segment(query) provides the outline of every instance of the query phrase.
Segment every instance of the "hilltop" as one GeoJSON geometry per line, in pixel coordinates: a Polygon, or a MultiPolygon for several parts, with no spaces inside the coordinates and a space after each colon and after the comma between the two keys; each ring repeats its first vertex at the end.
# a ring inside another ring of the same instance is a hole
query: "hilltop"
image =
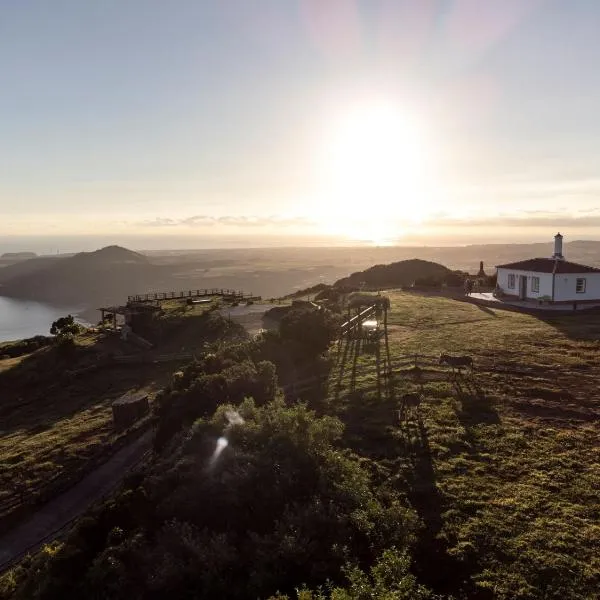
{"type": "Polygon", "coordinates": [[[25,260],[36,258],[37,254],[34,252],[29,252],[25,251],[23,252],[6,252],[0,255],[0,265],[4,264],[6,265],[25,260]]]}
{"type": "Polygon", "coordinates": [[[152,265],[146,257],[136,252],[117,246],[109,246],[93,252],[84,252],[68,257],[38,258],[24,261],[0,270],[0,294],[7,296],[18,297],[66,305],[89,304],[118,301],[134,291],[146,289],[147,285],[156,282],[165,268],[152,265]]]}
{"type": "Polygon", "coordinates": [[[446,283],[454,281],[459,274],[438,263],[419,259],[410,259],[385,265],[376,265],[363,271],[356,272],[335,282],[333,287],[340,288],[355,288],[363,286],[370,287],[396,287],[409,286],[416,282],[446,283]]]}
{"type": "Polygon", "coordinates": [[[148,258],[141,254],[117,245],[111,245],[92,252],[82,252],[73,256],[70,260],[82,264],[89,265],[121,264],[125,263],[140,264],[149,264],[148,258]]]}

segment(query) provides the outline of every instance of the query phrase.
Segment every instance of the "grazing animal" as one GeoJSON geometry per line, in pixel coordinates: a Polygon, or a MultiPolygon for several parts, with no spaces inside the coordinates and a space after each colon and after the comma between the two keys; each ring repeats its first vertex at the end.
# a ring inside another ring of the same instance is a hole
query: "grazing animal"
{"type": "Polygon", "coordinates": [[[473,360],[471,356],[464,355],[460,356],[454,356],[442,353],[439,360],[439,364],[446,364],[451,367],[454,372],[455,369],[459,371],[463,368],[467,367],[473,371],[473,360]]]}
{"type": "Polygon", "coordinates": [[[421,394],[417,393],[406,393],[401,397],[400,402],[400,408],[397,412],[399,422],[402,422],[407,415],[409,409],[414,409],[417,413],[421,402],[421,394]]]}

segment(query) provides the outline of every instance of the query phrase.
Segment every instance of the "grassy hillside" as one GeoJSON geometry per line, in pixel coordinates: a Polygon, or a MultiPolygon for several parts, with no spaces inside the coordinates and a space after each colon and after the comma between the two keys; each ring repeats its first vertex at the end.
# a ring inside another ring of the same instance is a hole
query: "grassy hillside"
{"type": "Polygon", "coordinates": [[[339,288],[359,288],[363,286],[370,288],[377,288],[410,286],[420,282],[439,285],[446,283],[456,285],[462,283],[459,277],[448,268],[435,262],[417,259],[411,259],[387,264],[380,264],[350,275],[335,282],[334,287],[339,288]]]}
{"type": "Polygon", "coordinates": [[[111,403],[127,391],[142,390],[148,392],[151,402],[159,390],[167,383],[172,372],[178,368],[179,362],[152,363],[153,356],[183,352],[197,352],[206,344],[216,340],[243,336],[241,328],[201,306],[189,307],[181,303],[166,303],[154,326],[161,332],[155,348],[141,363],[139,349],[122,341],[115,334],[85,333],[76,336],[74,348],[63,349],[52,344],[34,349],[47,339],[34,339],[29,342],[0,344],[0,424],[0,482],[0,518],[13,510],[12,501],[21,494],[28,504],[48,488],[49,483],[61,477],[69,477],[103,454],[109,453],[125,432],[114,430],[111,403]],[[114,363],[109,360],[114,355],[133,358],[131,363],[114,363]]]}
{"type": "Polygon", "coordinates": [[[591,600],[600,588],[600,445],[600,408],[596,383],[600,374],[600,316],[538,318],[436,297],[392,292],[388,339],[378,346],[350,340],[331,350],[328,361],[307,351],[301,322],[284,337],[271,333],[255,341],[222,346],[176,374],[156,402],[159,439],[155,460],[145,472],[131,479],[123,492],[83,521],[64,544],[55,545],[0,580],[0,597],[26,599],[97,597],[128,598],[193,597],[349,600],[368,598],[471,600],[591,600]],[[314,373],[329,363],[327,387],[286,387],[287,405],[276,397],[275,373],[314,373]],[[472,373],[453,374],[438,363],[439,352],[471,355],[476,365],[472,373]],[[402,394],[421,392],[421,406],[398,418],[402,394]],[[391,379],[383,376],[388,353],[393,367],[391,379]],[[298,394],[315,410],[296,405],[298,394]]]}
{"type": "Polygon", "coordinates": [[[600,316],[558,317],[546,321],[529,315],[493,310],[447,299],[391,293],[389,349],[394,368],[396,397],[419,389],[410,368],[416,354],[436,357],[441,351],[474,356],[475,373],[454,378],[433,360],[422,358],[423,398],[420,417],[398,428],[393,412],[398,403],[386,399],[384,382],[377,397],[377,354],[353,345],[343,347],[330,379],[330,407],[347,424],[346,439],[351,448],[370,460],[373,470],[406,496],[424,523],[416,551],[418,570],[424,581],[436,588],[455,593],[462,587],[476,586],[467,594],[493,598],[593,598],[600,587],[600,562],[597,551],[600,546],[600,407],[596,385],[600,372],[600,316]]]}
{"type": "Polygon", "coordinates": [[[5,483],[0,488],[0,517],[13,510],[12,501],[20,495],[26,503],[32,503],[39,494],[46,494],[52,481],[73,475],[90,461],[111,448],[124,433],[113,429],[111,403],[127,391],[145,389],[152,398],[164,384],[173,369],[173,365],[138,365],[134,367],[102,364],[109,352],[119,352],[119,344],[103,340],[99,335],[80,335],[77,339],[75,347],[66,354],[55,346],[46,347],[22,356],[0,360],[0,419],[2,430],[0,438],[0,479],[5,483]]]}
{"type": "Polygon", "coordinates": [[[13,262],[6,266],[0,267],[0,285],[4,284],[13,278],[29,276],[48,269],[65,260],[63,257],[40,257],[28,259],[23,261],[13,262]]]}

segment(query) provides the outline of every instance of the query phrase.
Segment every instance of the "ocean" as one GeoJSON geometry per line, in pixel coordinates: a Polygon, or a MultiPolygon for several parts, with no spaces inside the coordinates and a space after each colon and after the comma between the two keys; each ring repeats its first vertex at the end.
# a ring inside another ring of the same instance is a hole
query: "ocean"
{"type": "Polygon", "coordinates": [[[40,335],[48,335],[52,322],[58,318],[67,314],[77,312],[63,307],[57,307],[32,301],[22,300],[0,296],[0,342],[9,341],[40,335]]]}

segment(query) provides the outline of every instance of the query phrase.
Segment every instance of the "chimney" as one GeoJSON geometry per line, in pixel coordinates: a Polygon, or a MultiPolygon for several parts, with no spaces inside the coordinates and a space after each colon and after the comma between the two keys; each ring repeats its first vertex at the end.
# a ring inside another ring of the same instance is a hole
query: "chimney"
{"type": "Polygon", "coordinates": [[[555,234],[554,253],[552,258],[556,260],[564,260],[564,257],[562,253],[562,246],[563,236],[559,233],[555,234]]]}
{"type": "Polygon", "coordinates": [[[478,274],[476,275],[479,277],[486,277],[486,274],[484,270],[484,265],[483,261],[480,261],[480,265],[478,274]]]}

